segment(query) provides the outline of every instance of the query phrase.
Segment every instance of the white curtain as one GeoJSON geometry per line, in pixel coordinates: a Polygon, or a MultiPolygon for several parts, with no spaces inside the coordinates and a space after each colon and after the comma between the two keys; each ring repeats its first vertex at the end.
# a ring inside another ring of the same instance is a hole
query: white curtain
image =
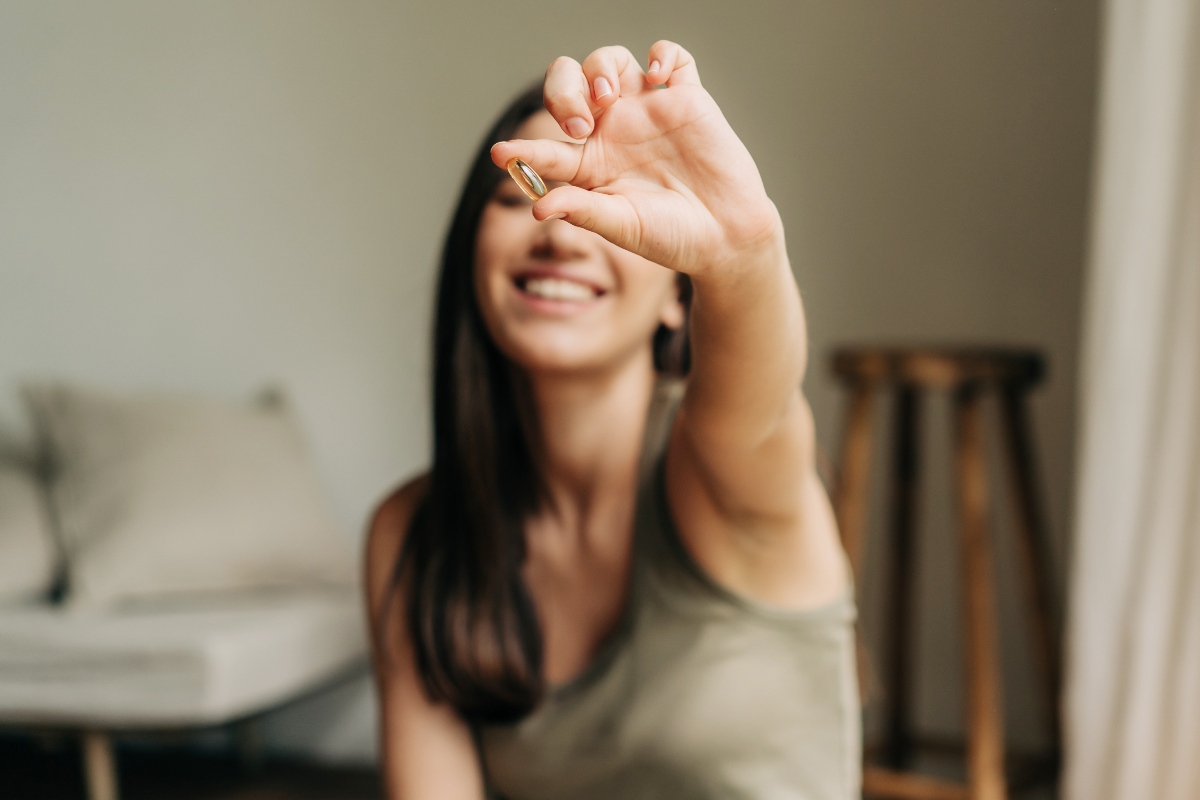
{"type": "Polygon", "coordinates": [[[1107,0],[1089,280],[1085,316],[1079,487],[1073,557],[1066,707],[1066,797],[1070,800],[1200,800],[1200,0],[1107,0]]]}

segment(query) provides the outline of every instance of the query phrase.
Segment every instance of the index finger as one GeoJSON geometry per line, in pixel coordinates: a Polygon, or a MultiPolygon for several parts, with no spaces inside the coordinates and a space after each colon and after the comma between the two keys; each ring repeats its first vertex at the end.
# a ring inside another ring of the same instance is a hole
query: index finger
{"type": "Polygon", "coordinates": [[[544,181],[572,183],[579,170],[582,157],[583,145],[549,139],[519,139],[499,142],[492,146],[490,154],[494,164],[504,169],[512,158],[519,158],[532,168],[544,181]]]}

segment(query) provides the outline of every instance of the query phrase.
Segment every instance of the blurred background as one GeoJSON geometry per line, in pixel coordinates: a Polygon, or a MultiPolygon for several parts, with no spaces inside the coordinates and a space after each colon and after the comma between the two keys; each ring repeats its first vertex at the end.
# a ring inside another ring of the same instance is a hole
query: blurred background
{"type": "MultiPolygon", "coordinates": [[[[623,43],[640,58],[657,38],[676,39],[697,57],[702,79],[755,158],[786,225],[790,255],[808,312],[812,354],[806,383],[824,450],[838,454],[844,398],[828,367],[830,348],[850,342],[1001,343],[1038,347],[1048,358],[1048,379],[1033,396],[1036,454],[1054,546],[1055,593],[1062,595],[1071,507],[1081,312],[1099,72],[1099,8],[1092,0],[757,2],[560,3],[556,2],[253,2],[0,2],[0,437],[17,451],[33,436],[16,397],[20,381],[52,378],[118,391],[157,389],[239,400],[275,384],[291,398],[342,535],[357,547],[373,503],[428,462],[428,339],[435,263],[469,156],[496,112],[561,53],[581,58],[599,45],[623,43]]],[[[916,727],[952,736],[963,731],[964,693],[947,428],[932,421],[927,428],[930,478],[921,521],[916,727]]],[[[264,730],[265,752],[368,767],[377,759],[374,701],[366,673],[269,715],[264,730]]],[[[1009,739],[1030,745],[1044,741],[1006,548],[999,548],[1009,739]]],[[[864,584],[864,632],[879,636],[870,578],[864,584]]]]}

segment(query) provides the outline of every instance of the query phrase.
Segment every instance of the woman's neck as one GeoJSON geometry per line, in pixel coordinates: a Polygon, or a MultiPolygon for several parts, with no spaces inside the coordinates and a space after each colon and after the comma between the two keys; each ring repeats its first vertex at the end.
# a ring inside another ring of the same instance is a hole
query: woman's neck
{"type": "Polygon", "coordinates": [[[647,352],[609,372],[584,375],[530,375],[528,379],[538,442],[539,465],[543,473],[549,501],[548,513],[572,527],[593,509],[612,497],[626,498],[631,489],[635,489],[646,415],[656,381],[651,355],[647,352]]]}

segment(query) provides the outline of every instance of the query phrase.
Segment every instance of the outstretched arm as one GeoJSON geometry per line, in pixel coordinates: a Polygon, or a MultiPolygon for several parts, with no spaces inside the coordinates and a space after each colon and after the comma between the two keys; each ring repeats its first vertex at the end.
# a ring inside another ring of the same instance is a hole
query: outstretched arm
{"type": "Polygon", "coordinates": [[[544,83],[547,108],[569,136],[587,136],[583,145],[544,140],[501,142],[492,149],[497,164],[519,156],[551,181],[564,181],[532,207],[537,219],[560,217],[659,264],[690,275],[694,286],[692,321],[693,370],[668,453],[668,492],[678,525],[693,554],[712,575],[736,590],[788,606],[813,604],[836,594],[844,585],[841,555],[827,499],[815,475],[812,417],[799,388],[805,365],[806,343],[800,297],[788,263],[781,222],[750,155],[701,84],[694,58],[675,43],[658,42],[650,49],[646,74],[626,48],[610,47],[594,51],[581,65],[565,57],[553,62],[544,83]]]}

